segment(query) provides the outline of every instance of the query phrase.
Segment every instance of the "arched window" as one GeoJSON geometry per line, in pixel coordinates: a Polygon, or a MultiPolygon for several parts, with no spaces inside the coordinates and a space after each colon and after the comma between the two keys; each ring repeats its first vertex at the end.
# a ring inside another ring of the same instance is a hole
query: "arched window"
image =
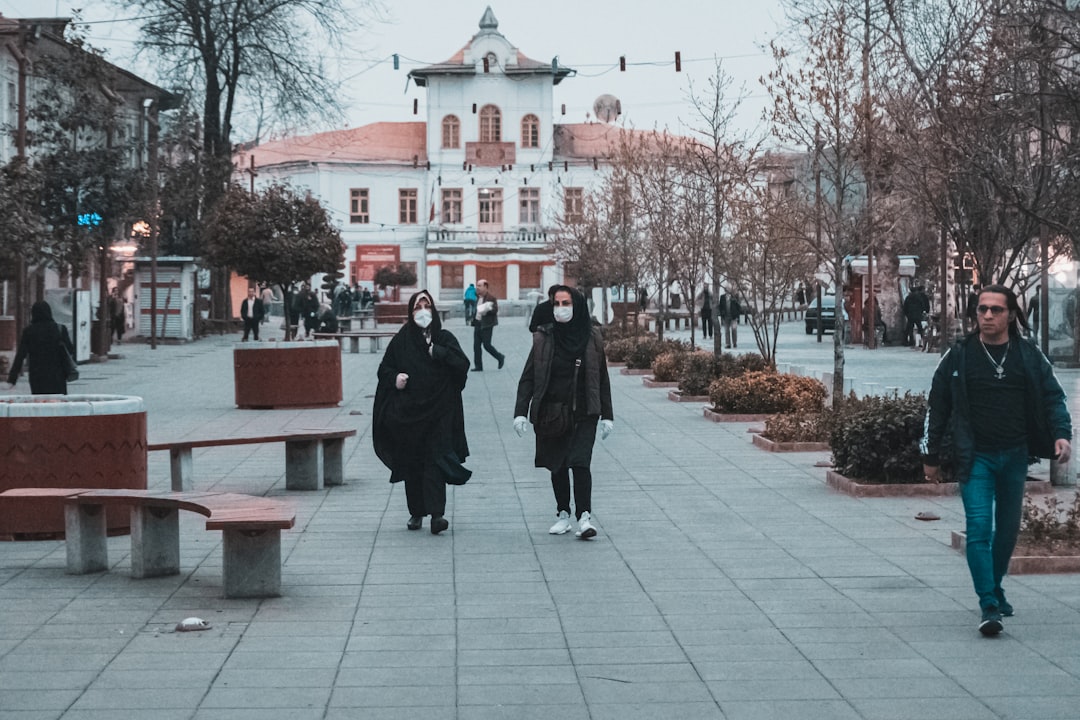
{"type": "Polygon", "coordinates": [[[448,115],[443,118],[442,125],[442,147],[445,149],[455,149],[460,147],[460,122],[457,116],[453,115],[448,115]]]}
{"type": "Polygon", "coordinates": [[[482,107],[479,114],[480,128],[480,142],[497,142],[501,141],[501,114],[499,109],[494,105],[489,104],[482,107]]]}
{"type": "Polygon", "coordinates": [[[523,117],[521,124],[521,146],[524,148],[539,148],[540,144],[540,125],[539,118],[532,114],[528,114],[523,117]]]}

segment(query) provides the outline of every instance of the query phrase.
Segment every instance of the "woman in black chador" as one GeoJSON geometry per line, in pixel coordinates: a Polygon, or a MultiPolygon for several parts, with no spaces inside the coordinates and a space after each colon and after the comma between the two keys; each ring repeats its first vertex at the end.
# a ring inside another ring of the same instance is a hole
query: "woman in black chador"
{"type": "Polygon", "coordinates": [[[535,466],[549,469],[556,503],[556,522],[548,531],[553,534],[564,534],[571,530],[571,472],[573,476],[573,495],[578,525],[577,536],[586,540],[598,534],[592,518],[591,495],[592,486],[591,461],[598,422],[604,439],[613,429],[613,415],[609,379],[601,330],[592,322],[584,295],[570,287],[558,285],[552,292],[551,320],[540,325],[533,336],[533,345],[519,381],[515,409],[514,429],[521,437],[531,420],[536,434],[535,466]]]}
{"type": "Polygon", "coordinates": [[[373,416],[373,438],[376,454],[391,471],[390,482],[404,481],[409,514],[408,530],[420,529],[424,515],[431,515],[430,533],[437,534],[450,527],[445,517],[446,484],[464,484],[472,473],[462,466],[469,453],[465,432],[462,396],[470,365],[455,336],[442,328],[433,298],[425,289],[409,298],[409,319],[389,343],[379,369],[373,416]]]}
{"type": "Polygon", "coordinates": [[[67,394],[67,370],[63,353],[68,352],[73,357],[74,351],[66,327],[59,325],[53,320],[51,308],[47,302],[40,301],[33,304],[31,311],[31,323],[23,331],[8,379],[9,387],[16,385],[24,360],[29,357],[29,381],[32,394],[67,394]]]}

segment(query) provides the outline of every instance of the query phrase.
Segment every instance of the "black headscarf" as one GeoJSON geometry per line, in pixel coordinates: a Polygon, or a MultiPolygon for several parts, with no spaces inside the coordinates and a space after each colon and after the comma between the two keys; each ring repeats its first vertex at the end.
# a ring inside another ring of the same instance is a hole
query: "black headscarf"
{"type": "Polygon", "coordinates": [[[559,292],[568,292],[571,296],[573,304],[573,317],[569,322],[563,323],[555,321],[552,326],[556,344],[556,353],[564,358],[576,359],[582,357],[591,336],[592,324],[587,303],[583,294],[574,288],[564,285],[556,288],[554,295],[559,292]]]}

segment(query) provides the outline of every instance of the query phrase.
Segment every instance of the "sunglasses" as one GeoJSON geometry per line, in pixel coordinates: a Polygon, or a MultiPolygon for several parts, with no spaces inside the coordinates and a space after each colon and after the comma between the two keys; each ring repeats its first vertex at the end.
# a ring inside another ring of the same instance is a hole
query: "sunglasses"
{"type": "Polygon", "coordinates": [[[993,316],[997,316],[1007,311],[1007,308],[1003,306],[995,306],[983,305],[979,304],[977,308],[977,312],[979,315],[983,315],[989,312],[993,316]]]}

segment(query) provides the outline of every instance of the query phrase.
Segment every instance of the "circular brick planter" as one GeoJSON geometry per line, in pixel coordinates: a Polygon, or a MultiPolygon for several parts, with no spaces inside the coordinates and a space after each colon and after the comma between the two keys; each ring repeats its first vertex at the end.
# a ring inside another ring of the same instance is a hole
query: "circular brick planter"
{"type": "Polygon", "coordinates": [[[335,340],[308,342],[240,343],[234,350],[235,403],[241,409],[310,408],[338,406],[342,399],[341,349],[335,340]]]}
{"type": "MultiPolygon", "coordinates": [[[[0,491],[16,488],[98,488],[147,489],[146,415],[142,398],[116,395],[26,395],[0,398],[0,491]]],[[[58,537],[64,532],[64,511],[61,503],[21,498],[0,501],[0,539],[28,539],[58,537]]],[[[109,510],[108,527],[113,534],[125,533],[131,524],[126,506],[109,510]]]]}

